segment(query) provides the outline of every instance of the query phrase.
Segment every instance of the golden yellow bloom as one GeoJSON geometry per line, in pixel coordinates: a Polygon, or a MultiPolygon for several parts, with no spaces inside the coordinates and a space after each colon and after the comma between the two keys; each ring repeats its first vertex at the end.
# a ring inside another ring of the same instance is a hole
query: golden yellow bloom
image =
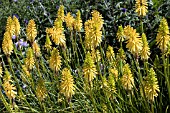
{"type": "Polygon", "coordinates": [[[109,75],[108,79],[108,81],[104,75],[103,78],[102,83],[103,81],[103,87],[102,87],[108,98],[110,98],[110,96],[114,93],[116,93],[116,89],[114,77],[111,75],[109,75]]]}
{"type": "Polygon", "coordinates": [[[82,25],[81,14],[79,10],[78,11],[76,14],[77,16],[74,22],[74,29],[79,32],[80,32],[82,28],[82,25]]]}
{"type": "Polygon", "coordinates": [[[68,68],[64,68],[62,71],[62,79],[60,87],[60,91],[63,95],[64,93],[64,96],[67,98],[65,99],[69,99],[73,96],[71,95],[74,95],[75,85],[74,84],[74,80],[69,69],[68,68]]]}
{"type": "Polygon", "coordinates": [[[28,70],[31,70],[33,67],[35,63],[34,58],[33,52],[32,48],[29,47],[27,50],[26,57],[24,61],[25,62],[25,66],[26,66],[28,70]]]}
{"type": "Polygon", "coordinates": [[[115,55],[114,52],[113,47],[112,47],[109,45],[106,52],[106,58],[109,59],[107,60],[111,62],[115,59],[115,55]]]}
{"type": "Polygon", "coordinates": [[[99,29],[101,29],[103,27],[104,21],[102,15],[96,10],[94,10],[91,12],[92,16],[92,21],[96,22],[95,23],[95,25],[94,26],[99,29]]]}
{"type": "Polygon", "coordinates": [[[31,77],[30,73],[25,65],[22,65],[23,74],[26,75],[29,79],[31,77]]]}
{"type": "MultiPolygon", "coordinates": [[[[92,44],[95,42],[93,42],[94,40],[95,39],[91,37],[95,37],[92,35],[95,35],[91,32],[93,32],[93,26],[94,22],[91,20],[89,20],[85,22],[85,45],[86,49],[90,49],[90,50],[94,49],[96,45],[92,44]]],[[[100,37],[98,41],[99,41],[99,44],[101,42],[100,37]]],[[[98,44],[98,43],[97,42],[97,44],[98,44]]]]}
{"type": "Polygon", "coordinates": [[[153,69],[152,67],[149,72],[148,76],[146,76],[143,82],[143,84],[145,95],[149,100],[154,101],[154,97],[157,97],[158,95],[157,91],[158,93],[160,91],[159,88],[158,81],[155,75],[156,75],[154,70],[153,69]]]}
{"type": "Polygon", "coordinates": [[[11,39],[13,34],[14,35],[15,28],[13,27],[15,27],[14,24],[14,23],[11,17],[9,16],[7,20],[6,27],[6,32],[9,32],[10,33],[10,37],[11,39]]]}
{"type": "Polygon", "coordinates": [[[36,95],[39,101],[42,101],[46,98],[47,94],[47,93],[44,81],[41,77],[40,79],[39,77],[38,82],[36,89],[36,95]]]}
{"type": "Polygon", "coordinates": [[[150,53],[150,49],[148,45],[147,39],[145,34],[143,32],[142,36],[143,46],[141,53],[141,59],[143,60],[147,60],[149,57],[150,53]]]}
{"type": "Polygon", "coordinates": [[[57,18],[56,19],[54,22],[54,26],[57,30],[57,28],[62,28],[64,31],[62,20],[61,20],[57,18]]]}
{"type": "Polygon", "coordinates": [[[61,55],[60,57],[58,49],[54,48],[53,49],[51,53],[51,56],[49,62],[49,66],[52,70],[56,72],[60,69],[61,65],[62,60],[61,62],[61,55]]]}
{"type": "Polygon", "coordinates": [[[128,48],[130,52],[134,55],[139,54],[141,52],[143,44],[142,45],[142,40],[139,35],[139,33],[136,33],[136,29],[130,28],[132,27],[128,28],[128,25],[125,29],[127,28],[130,30],[128,31],[124,30],[126,31],[125,34],[127,38],[126,44],[127,42],[126,48],[128,48]],[[130,33],[127,33],[128,32],[130,33]]]}
{"type": "Polygon", "coordinates": [[[48,28],[46,29],[46,33],[50,36],[51,36],[52,39],[55,44],[58,45],[65,46],[66,45],[65,40],[66,42],[65,36],[63,32],[64,29],[62,28],[58,28],[54,27],[52,28],[48,28]]]}
{"type": "Polygon", "coordinates": [[[101,28],[103,27],[103,23],[104,23],[102,18],[103,18],[98,11],[94,10],[93,12],[92,10],[92,19],[89,20],[85,22],[85,45],[86,49],[90,49],[91,50],[95,48],[101,43],[102,39],[102,33],[101,28]]]}
{"type": "Polygon", "coordinates": [[[99,50],[97,50],[93,49],[91,53],[92,58],[94,62],[97,62],[101,60],[101,55],[99,50]]]}
{"type": "Polygon", "coordinates": [[[20,33],[20,24],[17,17],[14,16],[13,18],[14,28],[14,32],[15,36],[18,36],[20,33]]]}
{"type": "Polygon", "coordinates": [[[36,36],[37,36],[37,32],[36,25],[33,19],[31,19],[28,24],[27,29],[26,27],[27,40],[31,42],[32,44],[33,42],[34,41],[36,36]]]}
{"type": "Polygon", "coordinates": [[[119,48],[116,58],[118,59],[122,59],[124,63],[126,59],[126,55],[122,47],[120,48],[119,48]]]}
{"type": "Polygon", "coordinates": [[[124,30],[122,26],[122,25],[118,27],[118,30],[116,36],[117,34],[117,38],[119,42],[123,42],[125,38],[124,30]]]}
{"type": "Polygon", "coordinates": [[[170,42],[169,29],[167,21],[165,18],[163,18],[160,23],[157,36],[156,39],[157,44],[159,48],[160,48],[163,53],[165,53],[167,50],[169,42],[170,42]]]}
{"type": "Polygon", "coordinates": [[[61,5],[60,6],[57,13],[57,18],[63,21],[64,21],[64,7],[65,6],[61,5]]]}
{"type": "Polygon", "coordinates": [[[103,87],[107,88],[110,86],[108,86],[108,82],[105,76],[103,76],[102,79],[103,84],[102,85],[102,89],[103,87]]]}
{"type": "Polygon", "coordinates": [[[135,4],[136,8],[135,12],[137,12],[139,16],[145,16],[148,11],[147,9],[149,8],[147,7],[147,5],[148,7],[147,0],[136,0],[136,6],[135,4]]]}
{"type": "Polygon", "coordinates": [[[4,89],[6,96],[10,99],[15,99],[15,98],[17,94],[18,93],[14,90],[16,90],[16,87],[11,83],[12,81],[10,75],[10,74],[6,69],[5,74],[5,75],[3,79],[3,84],[2,85],[4,89]]]}
{"type": "Polygon", "coordinates": [[[73,16],[72,16],[70,12],[69,11],[65,17],[66,26],[71,30],[73,30],[74,22],[75,20],[73,16]]]}
{"type": "Polygon", "coordinates": [[[130,65],[126,64],[123,66],[123,76],[121,78],[121,82],[124,88],[124,89],[128,90],[132,90],[132,89],[134,85],[134,79],[129,66],[130,65]]]}
{"type": "Polygon", "coordinates": [[[4,36],[2,44],[2,49],[5,55],[11,55],[12,52],[14,48],[13,45],[12,39],[10,34],[11,33],[7,31],[7,32],[4,33],[4,36]]]}
{"type": "Polygon", "coordinates": [[[52,49],[51,48],[51,46],[52,44],[48,34],[46,36],[45,48],[48,50],[52,49]]]}
{"type": "Polygon", "coordinates": [[[118,70],[116,68],[112,67],[110,67],[109,70],[109,76],[113,76],[115,81],[119,80],[118,79],[118,70]]]}
{"type": "Polygon", "coordinates": [[[35,40],[32,45],[33,53],[34,51],[35,56],[39,57],[41,53],[40,48],[37,42],[35,40]]]}
{"type": "Polygon", "coordinates": [[[83,66],[83,71],[85,80],[91,84],[92,80],[96,77],[97,72],[96,67],[94,64],[94,62],[90,53],[88,52],[86,55],[85,60],[83,66]]]}
{"type": "Polygon", "coordinates": [[[128,25],[124,27],[124,30],[125,40],[128,40],[131,35],[131,31],[135,30],[132,28],[134,27],[132,27],[129,25],[128,25]]]}
{"type": "Polygon", "coordinates": [[[5,72],[5,76],[3,76],[3,81],[8,81],[12,82],[11,77],[11,76],[8,70],[6,68],[5,72]]]}
{"type": "Polygon", "coordinates": [[[16,96],[17,92],[13,90],[16,90],[16,88],[12,83],[11,85],[9,81],[8,81],[3,83],[3,87],[5,91],[5,93],[9,99],[14,99],[16,96]]]}

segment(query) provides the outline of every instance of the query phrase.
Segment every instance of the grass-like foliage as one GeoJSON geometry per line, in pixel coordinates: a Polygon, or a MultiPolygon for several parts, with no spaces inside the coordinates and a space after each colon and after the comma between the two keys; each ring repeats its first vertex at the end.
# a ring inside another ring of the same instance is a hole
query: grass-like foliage
{"type": "MultiPolygon", "coordinates": [[[[159,15],[159,12],[155,12],[156,20],[151,16],[155,7],[159,7],[159,4],[154,0],[155,5],[153,5],[147,0],[128,0],[125,2],[102,0],[95,1],[85,0],[84,4],[77,0],[73,2],[77,5],[71,4],[72,1],[51,1],[52,5],[56,2],[62,4],[57,7],[55,15],[52,11],[48,13],[49,6],[47,1],[32,1],[24,3],[30,5],[27,9],[33,17],[29,18],[28,22],[24,22],[22,16],[8,14],[1,32],[3,34],[0,61],[0,112],[56,112],[84,112],[123,113],[153,113],[162,112],[166,113],[170,112],[170,63],[169,59],[170,53],[170,41],[168,21],[168,13],[166,17],[159,15]],[[43,9],[44,15],[37,14],[35,6],[39,6],[38,8],[43,9]],[[88,5],[93,8],[85,10],[88,5]],[[126,8],[121,8],[123,3],[126,8]],[[75,11],[73,7],[80,9],[75,11]],[[99,7],[103,6],[104,10],[99,7]],[[117,15],[120,10],[121,14],[117,15]],[[152,18],[154,22],[150,22],[152,18]],[[78,6],[82,5],[82,8],[78,6]],[[103,12],[107,10],[109,12],[103,12]],[[116,10],[114,11],[114,6],[116,10]]],[[[22,1],[13,0],[2,4],[8,4],[14,2],[10,5],[15,6],[18,2],[23,5],[22,1]]],[[[16,13],[23,15],[23,10],[16,13]]]]}

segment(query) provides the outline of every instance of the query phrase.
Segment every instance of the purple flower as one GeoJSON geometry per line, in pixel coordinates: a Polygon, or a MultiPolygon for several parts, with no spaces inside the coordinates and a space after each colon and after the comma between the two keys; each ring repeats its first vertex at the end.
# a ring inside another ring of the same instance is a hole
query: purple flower
{"type": "Polygon", "coordinates": [[[29,44],[25,41],[22,40],[24,39],[20,39],[19,41],[15,43],[15,46],[20,48],[23,47],[27,47],[28,45],[29,44]]]}
{"type": "Polygon", "coordinates": [[[28,20],[26,19],[24,19],[24,23],[27,25],[28,24],[28,20]]]}
{"type": "Polygon", "coordinates": [[[16,42],[15,44],[16,48],[18,46],[18,42],[16,42]]]}
{"type": "Polygon", "coordinates": [[[123,11],[121,12],[125,12],[124,13],[128,10],[125,8],[120,9],[123,11]]]}
{"type": "Polygon", "coordinates": [[[27,42],[24,42],[23,41],[22,46],[27,47],[28,45],[28,43],[27,42]]]}
{"type": "Polygon", "coordinates": [[[30,6],[27,6],[27,9],[30,9],[30,6]]]}
{"type": "Polygon", "coordinates": [[[16,36],[14,35],[13,34],[12,39],[16,39],[16,36]]]}
{"type": "Polygon", "coordinates": [[[30,0],[30,3],[33,3],[34,1],[35,0],[30,0]]]}
{"type": "Polygon", "coordinates": [[[56,7],[57,11],[59,8],[59,6],[57,4],[56,7]]]}
{"type": "Polygon", "coordinates": [[[23,39],[21,39],[17,42],[21,45],[19,46],[27,47],[28,46],[27,42],[24,42],[23,39]]]}
{"type": "Polygon", "coordinates": [[[14,16],[19,19],[19,16],[16,14],[12,14],[13,18],[14,16]]]}
{"type": "Polygon", "coordinates": [[[12,0],[15,2],[17,2],[17,0],[12,0]]]}

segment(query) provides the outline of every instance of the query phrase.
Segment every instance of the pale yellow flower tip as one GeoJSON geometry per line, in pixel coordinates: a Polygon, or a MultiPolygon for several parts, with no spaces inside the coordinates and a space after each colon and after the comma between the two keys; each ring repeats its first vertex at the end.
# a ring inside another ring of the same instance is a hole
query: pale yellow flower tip
{"type": "Polygon", "coordinates": [[[147,2],[148,4],[147,0],[136,0],[136,6],[135,4],[136,8],[135,12],[137,12],[139,16],[146,16],[147,11],[148,12],[147,8],[148,10],[148,6],[147,2]]]}
{"type": "Polygon", "coordinates": [[[75,90],[74,80],[69,69],[68,68],[64,68],[62,71],[62,80],[60,86],[60,91],[63,95],[64,93],[64,96],[67,98],[65,99],[70,99],[72,96],[73,94],[74,96],[75,90]]]}

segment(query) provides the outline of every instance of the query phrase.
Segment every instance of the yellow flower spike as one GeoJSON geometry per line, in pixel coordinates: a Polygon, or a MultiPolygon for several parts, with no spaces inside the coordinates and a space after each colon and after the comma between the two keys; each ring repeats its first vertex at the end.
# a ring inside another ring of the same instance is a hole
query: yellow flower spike
{"type": "Polygon", "coordinates": [[[119,80],[118,79],[118,70],[116,68],[112,67],[110,67],[109,70],[109,76],[113,76],[115,81],[119,80]]]}
{"type": "Polygon", "coordinates": [[[146,16],[147,11],[148,12],[147,8],[148,10],[148,6],[147,2],[148,4],[147,0],[136,0],[136,6],[135,4],[136,8],[135,12],[137,12],[139,16],[146,16]]]}
{"type": "Polygon", "coordinates": [[[109,74],[108,78],[108,82],[110,90],[110,91],[116,93],[116,89],[115,80],[113,75],[109,74]]]}
{"type": "Polygon", "coordinates": [[[44,81],[42,78],[39,78],[37,82],[36,93],[36,95],[39,101],[43,101],[46,97],[47,96],[47,92],[44,81]]]}
{"type": "Polygon", "coordinates": [[[14,26],[14,32],[15,36],[18,36],[20,33],[20,24],[18,18],[14,16],[13,18],[14,26]]]}
{"type": "Polygon", "coordinates": [[[103,84],[102,87],[107,88],[109,87],[108,84],[107,80],[105,76],[103,76],[102,79],[103,84]]]}
{"type": "Polygon", "coordinates": [[[93,60],[91,55],[90,52],[87,52],[83,66],[83,70],[85,81],[91,84],[92,86],[92,82],[93,80],[96,76],[97,72],[96,67],[93,60]]]}
{"type": "Polygon", "coordinates": [[[8,70],[5,70],[5,76],[3,77],[3,81],[8,81],[12,82],[11,77],[11,76],[8,70]]]}
{"type": "Polygon", "coordinates": [[[36,57],[39,57],[41,54],[40,48],[37,42],[35,40],[32,45],[32,48],[34,53],[36,57]]]}
{"type": "Polygon", "coordinates": [[[156,75],[156,74],[153,68],[151,68],[149,72],[148,76],[146,76],[143,82],[144,89],[145,95],[149,100],[154,101],[154,97],[157,97],[158,95],[157,91],[158,93],[160,91],[159,88],[158,81],[155,75],[156,75]]]}
{"type": "Polygon", "coordinates": [[[27,40],[31,42],[32,44],[33,42],[34,41],[36,36],[37,36],[37,32],[36,25],[33,19],[31,19],[28,24],[27,28],[26,29],[27,40]]]}
{"type": "Polygon", "coordinates": [[[125,40],[128,40],[131,34],[131,31],[135,30],[133,29],[134,28],[129,25],[126,25],[128,26],[125,26],[123,30],[124,30],[125,40]]]}
{"type": "Polygon", "coordinates": [[[16,88],[11,82],[13,82],[11,79],[10,74],[6,69],[5,74],[5,75],[3,79],[3,84],[2,85],[4,89],[6,96],[10,99],[15,99],[15,98],[17,94],[16,90],[15,92],[16,88]]]}
{"type": "Polygon", "coordinates": [[[63,21],[64,21],[64,16],[65,18],[64,13],[64,7],[65,6],[61,5],[60,6],[57,13],[57,18],[63,21]]]}
{"type": "Polygon", "coordinates": [[[103,27],[104,21],[102,15],[96,10],[94,10],[91,12],[92,16],[92,21],[96,22],[95,23],[96,28],[101,29],[103,27]]]}
{"type": "Polygon", "coordinates": [[[6,32],[9,32],[10,33],[10,37],[11,39],[14,34],[15,28],[14,23],[11,17],[9,16],[7,20],[6,27],[6,32]]]}
{"type": "Polygon", "coordinates": [[[150,53],[150,49],[148,45],[147,39],[145,34],[143,33],[142,35],[143,47],[141,51],[141,59],[144,60],[148,60],[150,53]]]}
{"type": "Polygon", "coordinates": [[[136,29],[134,29],[130,27],[129,29],[128,27],[129,31],[124,30],[127,32],[125,34],[127,38],[126,44],[127,42],[126,48],[128,48],[130,52],[134,55],[137,55],[141,52],[142,48],[143,45],[142,40],[139,35],[139,33],[136,33],[136,29]],[[127,33],[128,32],[130,33],[127,33]]]}
{"type": "Polygon", "coordinates": [[[55,26],[52,28],[47,28],[46,31],[47,35],[48,35],[52,38],[53,42],[57,45],[66,46],[66,42],[64,41],[66,41],[64,31],[64,29],[62,25],[60,20],[58,20],[55,22],[55,26]]]}
{"type": "Polygon", "coordinates": [[[58,28],[62,28],[64,30],[62,23],[63,22],[59,19],[57,17],[54,23],[54,27],[57,29],[58,28]]]}
{"type": "Polygon", "coordinates": [[[60,86],[60,93],[65,94],[63,95],[67,98],[66,99],[70,100],[72,96],[73,94],[74,96],[75,91],[74,93],[75,89],[74,80],[69,69],[68,68],[64,68],[62,71],[62,80],[60,86]]]}
{"type": "Polygon", "coordinates": [[[164,53],[167,52],[169,41],[170,43],[169,29],[167,21],[164,17],[161,21],[159,26],[157,35],[156,40],[158,46],[161,50],[163,54],[164,53]]]}
{"type": "Polygon", "coordinates": [[[29,79],[31,77],[30,73],[25,65],[22,65],[23,74],[26,75],[29,79]]]}
{"type": "Polygon", "coordinates": [[[48,50],[52,49],[51,48],[51,46],[52,44],[48,34],[46,36],[45,48],[48,50]]]}
{"type": "Polygon", "coordinates": [[[126,55],[122,47],[120,48],[119,49],[116,57],[118,58],[116,59],[122,59],[124,63],[126,59],[126,55]]]}
{"type": "Polygon", "coordinates": [[[124,30],[122,26],[122,25],[118,27],[118,30],[116,36],[117,34],[117,38],[119,42],[123,42],[125,38],[124,30]]]}
{"type": "Polygon", "coordinates": [[[27,50],[26,57],[24,61],[25,62],[25,66],[26,66],[28,70],[31,70],[33,67],[35,63],[34,58],[33,52],[32,48],[29,47],[27,50]]]}
{"type": "Polygon", "coordinates": [[[92,19],[86,21],[85,24],[85,45],[86,49],[90,49],[91,50],[97,47],[102,41],[102,33],[101,28],[102,30],[103,24],[104,22],[102,18],[103,18],[98,11],[94,10],[93,12],[92,10],[92,19]]]}
{"type": "Polygon", "coordinates": [[[61,57],[57,48],[53,48],[53,50],[52,50],[49,62],[49,66],[53,71],[57,72],[61,67],[61,61],[62,63],[61,58],[63,57],[61,57]]]}
{"type": "Polygon", "coordinates": [[[5,91],[5,93],[9,99],[15,99],[15,98],[17,94],[16,90],[15,92],[16,88],[12,83],[11,85],[9,81],[8,81],[3,83],[3,87],[5,91]]]}
{"type": "Polygon", "coordinates": [[[114,52],[113,47],[112,47],[109,45],[106,52],[106,58],[109,59],[107,60],[111,62],[115,59],[115,55],[114,52]]]}
{"type": "Polygon", "coordinates": [[[123,66],[123,77],[122,75],[121,80],[122,86],[123,86],[125,90],[132,90],[132,89],[134,85],[134,79],[129,66],[130,65],[126,64],[123,66]]]}
{"type": "Polygon", "coordinates": [[[68,29],[72,31],[73,29],[75,19],[74,18],[69,11],[65,17],[66,27],[67,25],[68,29]]]}
{"type": "Polygon", "coordinates": [[[5,55],[11,55],[12,52],[14,48],[13,45],[12,39],[10,33],[11,32],[6,32],[5,31],[3,40],[2,45],[2,49],[5,55]]]}
{"type": "Polygon", "coordinates": [[[101,60],[101,55],[99,50],[97,50],[93,49],[91,53],[92,58],[94,62],[97,62],[101,60]]]}
{"type": "Polygon", "coordinates": [[[80,10],[78,10],[76,14],[77,16],[74,22],[74,29],[78,32],[80,32],[82,28],[82,23],[80,10]]]}
{"type": "Polygon", "coordinates": [[[85,22],[85,45],[86,49],[90,49],[90,50],[94,49],[93,41],[92,36],[93,36],[92,32],[93,26],[93,21],[91,20],[89,20],[85,22]]]}

